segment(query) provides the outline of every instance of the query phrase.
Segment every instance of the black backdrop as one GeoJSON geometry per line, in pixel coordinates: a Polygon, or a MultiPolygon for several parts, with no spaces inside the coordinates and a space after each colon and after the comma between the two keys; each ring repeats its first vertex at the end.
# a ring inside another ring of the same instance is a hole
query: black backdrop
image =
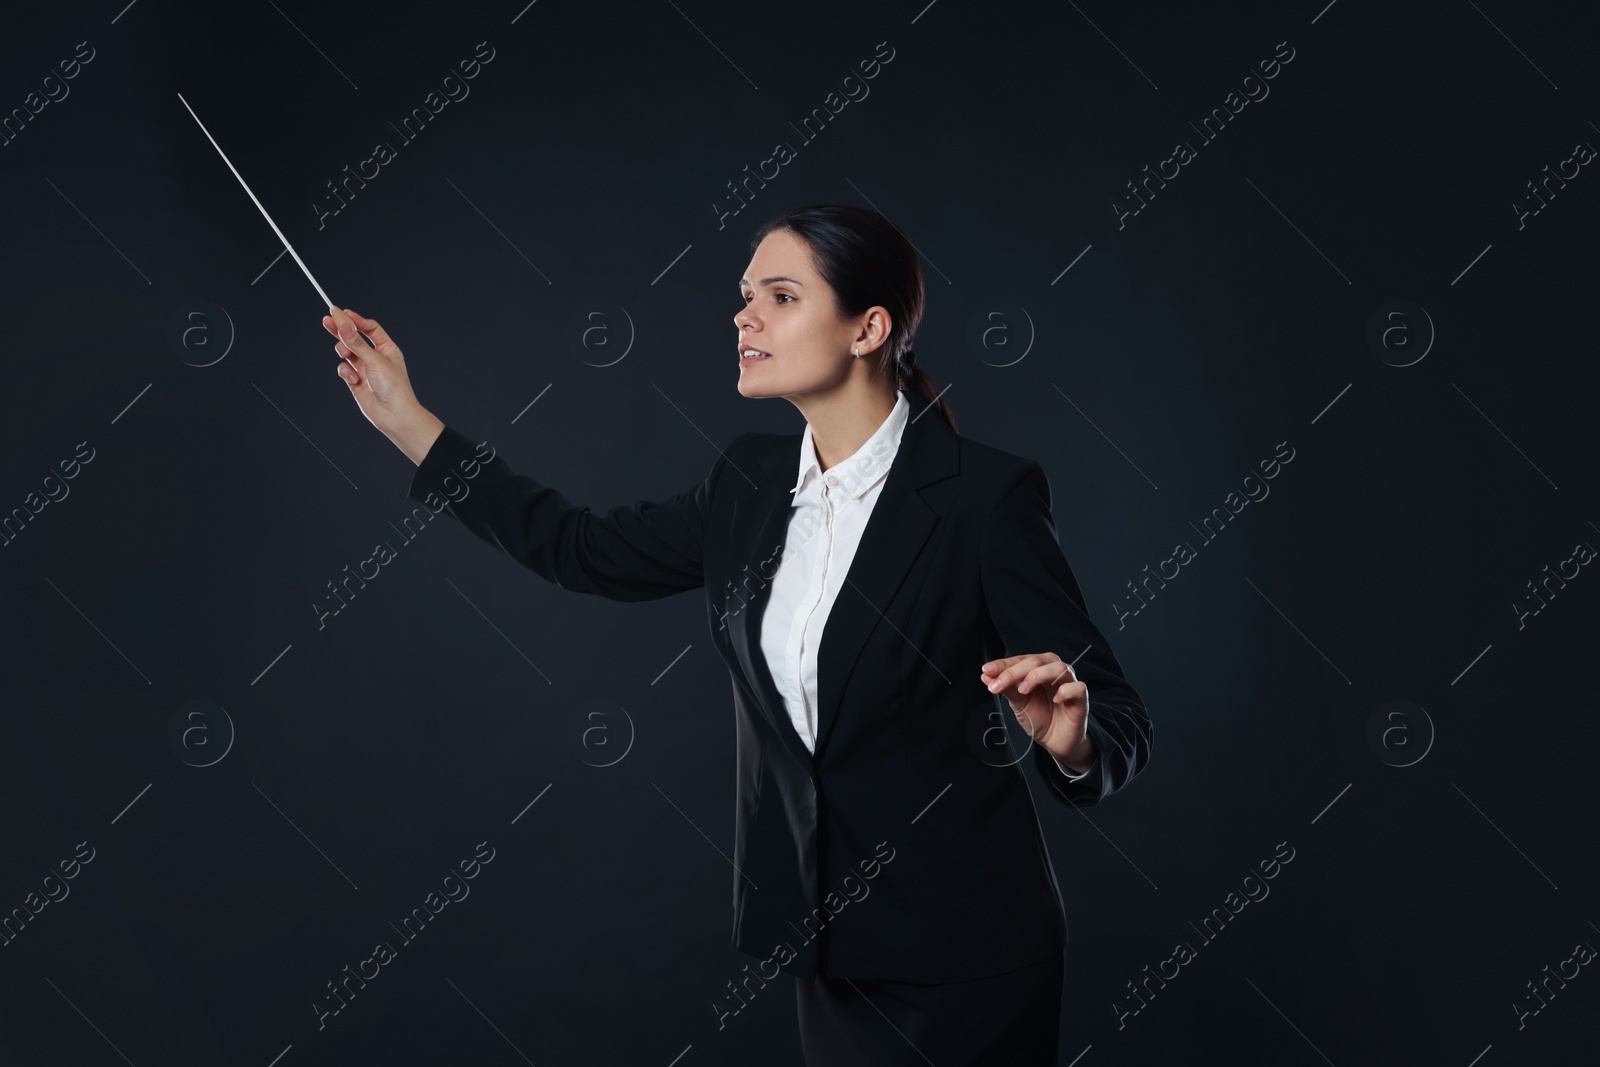
{"type": "Polygon", "coordinates": [[[1107,805],[1074,812],[1035,792],[1068,905],[1063,1064],[1545,1064],[1592,1053],[1599,981],[1585,966],[1599,937],[1592,795],[1597,507],[1594,455],[1595,14],[1496,2],[1170,5],[818,4],[174,4],[114,1],[7,18],[1,86],[6,335],[0,469],[5,614],[0,1060],[8,1064],[798,1064],[791,980],[772,982],[719,1028],[715,1009],[749,961],[730,947],[733,737],[727,684],[698,594],[620,605],[550,587],[449,522],[402,538],[412,465],[364,421],[338,377],[321,301],[184,105],[187,100],[333,298],[387,324],[429,409],[581,503],[601,507],[681,492],[744,430],[799,431],[792,405],[737,396],[732,319],[751,230],[788,204],[817,199],[869,204],[891,216],[922,252],[930,305],[916,348],[970,436],[1045,464],[1062,546],[1157,727],[1150,768],[1107,805]],[[387,941],[396,952],[338,1014],[330,988],[387,941]],[[329,586],[363,565],[380,541],[397,551],[335,615],[329,586]],[[414,942],[394,924],[449,898],[414,942]]]}

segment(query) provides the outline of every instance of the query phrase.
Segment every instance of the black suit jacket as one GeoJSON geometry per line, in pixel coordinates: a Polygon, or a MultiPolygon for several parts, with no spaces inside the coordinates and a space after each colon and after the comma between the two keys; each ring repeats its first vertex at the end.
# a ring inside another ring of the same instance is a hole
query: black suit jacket
{"type": "Polygon", "coordinates": [[[801,434],[746,433],[728,445],[702,484],[663,502],[642,502],[597,514],[530,477],[516,474],[494,451],[447,427],[416,470],[408,496],[436,512],[443,507],[472,532],[563,589],[634,602],[704,587],[713,644],[730,669],[737,730],[733,940],[738,950],[760,959],[759,973],[944,982],[997,974],[1043,960],[1067,944],[1063,906],[1021,763],[1031,757],[1051,795],[1066,805],[1090,805],[1126,786],[1148,761],[1152,736],[1150,718],[1086,606],[1055,535],[1047,479],[1039,463],[963,438],[915,399],[908,424],[819,643],[816,755],[796,733],[760,649],[759,630],[771,579],[784,549],[801,434]],[[1041,745],[1021,754],[1003,747],[1009,708],[978,679],[982,663],[1001,656],[1048,651],[1072,662],[1090,694],[1088,727],[1099,756],[1087,778],[1068,780],[1041,745]]]}

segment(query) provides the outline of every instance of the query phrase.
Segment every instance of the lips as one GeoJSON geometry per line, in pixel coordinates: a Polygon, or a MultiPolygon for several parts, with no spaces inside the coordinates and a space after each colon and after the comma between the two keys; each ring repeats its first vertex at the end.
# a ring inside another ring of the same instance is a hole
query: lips
{"type": "Polygon", "coordinates": [[[741,344],[739,347],[739,357],[741,364],[747,362],[753,362],[759,360],[771,358],[771,354],[758,349],[752,346],[741,344]]]}

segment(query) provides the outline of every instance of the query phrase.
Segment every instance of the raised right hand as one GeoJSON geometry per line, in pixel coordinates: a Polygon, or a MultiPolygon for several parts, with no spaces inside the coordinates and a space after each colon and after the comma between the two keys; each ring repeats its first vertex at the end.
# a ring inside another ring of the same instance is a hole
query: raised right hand
{"type": "Polygon", "coordinates": [[[337,338],[334,351],[342,360],[337,370],[363,413],[376,428],[390,436],[420,407],[410,384],[402,352],[379,323],[349,310],[332,307],[322,320],[324,327],[337,338]]]}

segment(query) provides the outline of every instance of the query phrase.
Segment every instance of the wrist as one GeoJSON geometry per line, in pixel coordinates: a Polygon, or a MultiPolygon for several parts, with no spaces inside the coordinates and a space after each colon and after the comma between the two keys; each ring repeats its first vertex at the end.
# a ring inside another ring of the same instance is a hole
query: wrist
{"type": "Polygon", "coordinates": [[[1051,752],[1055,759],[1073,774],[1085,774],[1095,766],[1097,755],[1092,735],[1086,733],[1065,753],[1051,752]]]}
{"type": "Polygon", "coordinates": [[[399,416],[385,434],[415,465],[420,465],[434,443],[444,430],[445,424],[420,404],[399,416]]]}

